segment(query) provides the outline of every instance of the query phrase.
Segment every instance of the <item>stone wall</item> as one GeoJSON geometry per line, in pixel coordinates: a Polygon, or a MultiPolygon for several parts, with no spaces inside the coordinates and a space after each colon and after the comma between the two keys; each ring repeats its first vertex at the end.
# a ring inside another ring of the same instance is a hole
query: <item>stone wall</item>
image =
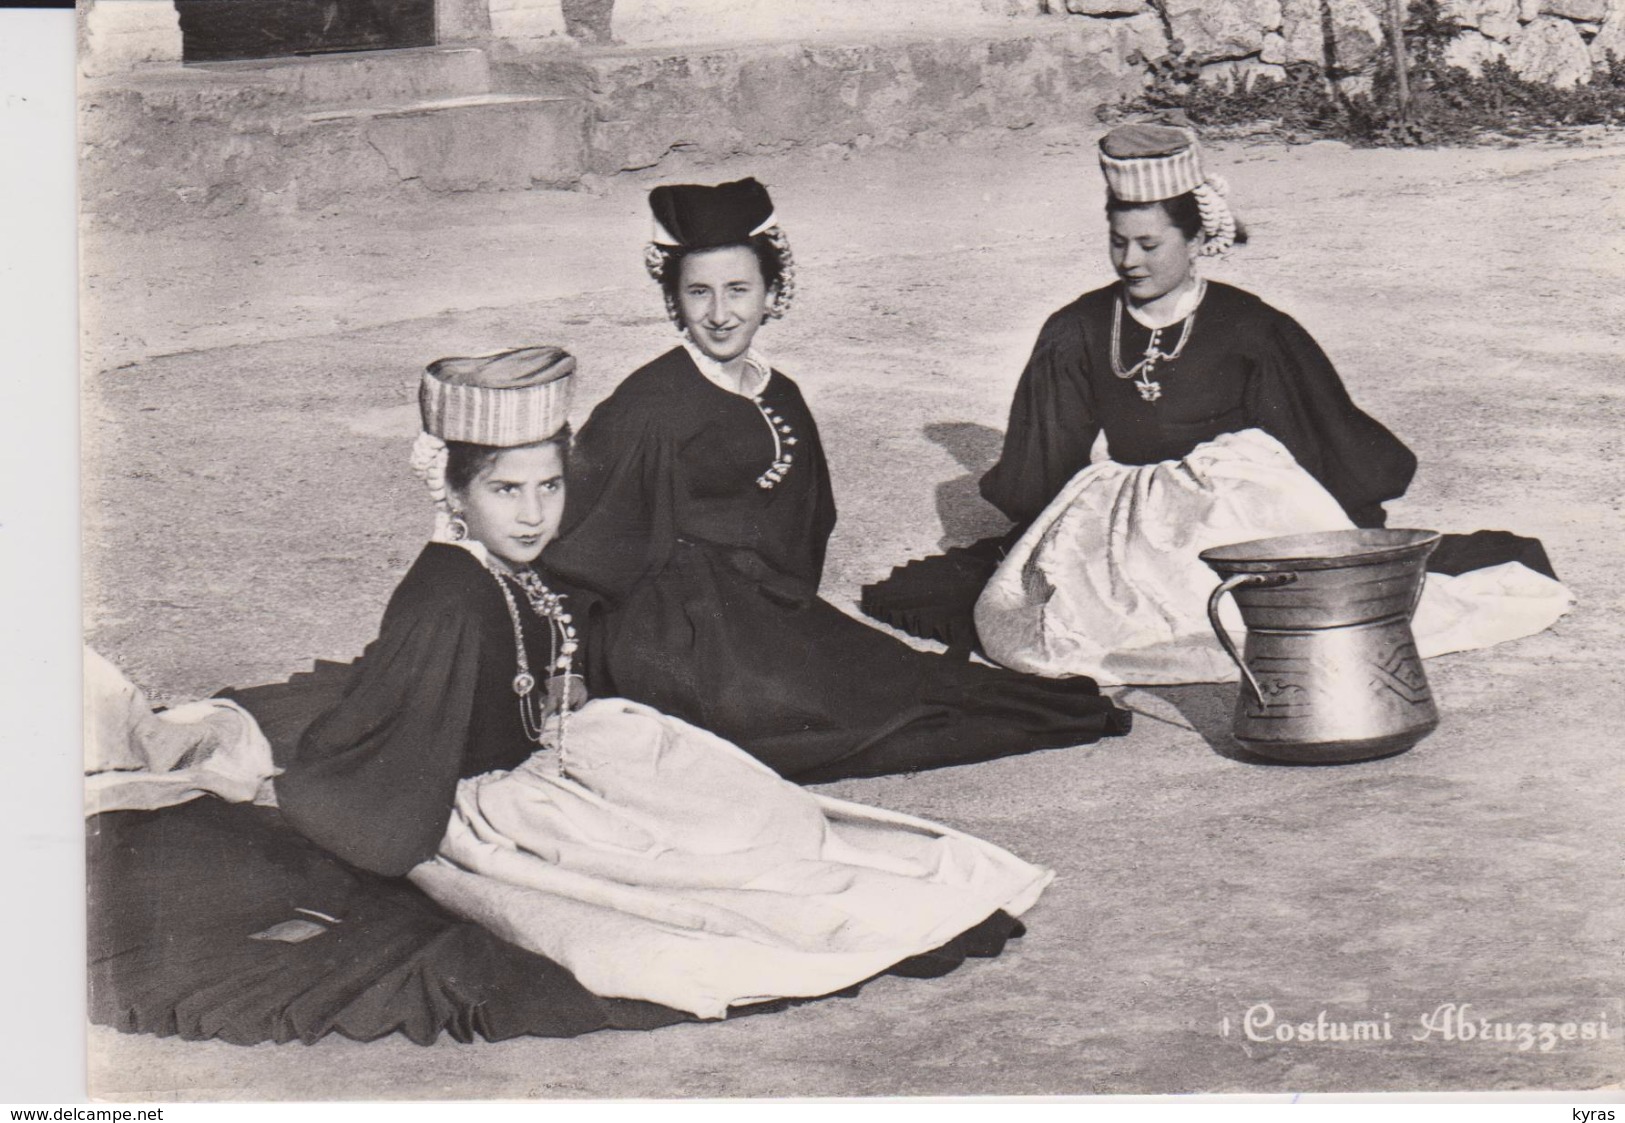
{"type": "MultiPolygon", "coordinates": [[[[392,195],[578,186],[588,177],[656,166],[674,153],[701,160],[808,145],[864,146],[1050,123],[1093,122],[1095,109],[1144,89],[1150,60],[1166,57],[1175,45],[1213,77],[1280,74],[1295,61],[1314,62],[1358,81],[1386,47],[1377,0],[614,0],[437,0],[441,47],[225,64],[180,66],[179,32],[168,0],[94,0],[82,13],[81,198],[86,214],[144,227],[245,208],[273,212],[304,211],[392,195]]],[[[1447,0],[1465,28],[1449,54],[1466,67],[1503,57],[1522,75],[1563,85],[1586,80],[1607,49],[1625,55],[1625,0],[1447,0]]]]}
{"type": "MultiPolygon", "coordinates": [[[[1367,74],[1386,43],[1384,29],[1389,0],[1003,0],[1011,14],[1058,19],[1096,19],[1154,12],[1161,16],[1169,43],[1178,42],[1187,57],[1202,63],[1211,76],[1281,75],[1287,62],[1313,62],[1341,75],[1367,74]]],[[[1565,86],[1588,81],[1609,50],[1625,59],[1625,0],[1443,0],[1444,14],[1463,28],[1447,50],[1446,61],[1476,73],[1489,58],[1505,59],[1523,78],[1565,86]]]]}

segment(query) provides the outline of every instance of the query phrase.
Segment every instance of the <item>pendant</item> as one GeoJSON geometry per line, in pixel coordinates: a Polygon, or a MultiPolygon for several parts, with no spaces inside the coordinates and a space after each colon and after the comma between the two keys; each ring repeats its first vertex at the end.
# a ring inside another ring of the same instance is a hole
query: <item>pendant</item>
{"type": "Polygon", "coordinates": [[[522,698],[526,697],[535,689],[536,683],[534,676],[527,672],[521,672],[515,676],[512,684],[514,692],[522,698]]]}
{"type": "Polygon", "coordinates": [[[1162,393],[1159,382],[1147,380],[1137,382],[1136,385],[1143,400],[1149,402],[1154,402],[1160,398],[1162,393]]]}

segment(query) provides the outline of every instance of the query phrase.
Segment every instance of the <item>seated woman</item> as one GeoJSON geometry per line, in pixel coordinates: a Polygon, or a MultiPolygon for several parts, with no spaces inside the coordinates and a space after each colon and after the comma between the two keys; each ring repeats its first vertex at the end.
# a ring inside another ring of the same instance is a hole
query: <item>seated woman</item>
{"type": "Polygon", "coordinates": [[[378,637],[357,664],[303,681],[155,716],[104,662],[90,665],[96,727],[90,806],[92,1020],[129,1030],[238,1041],[315,1039],[331,1031],[366,1040],[400,1030],[415,1039],[571,1035],[606,1027],[647,1028],[761,1003],[842,992],[879,973],[938,974],[973,954],[997,954],[1052,876],[997,847],[925,821],[815,795],[784,780],[724,740],[633,702],[586,699],[577,596],[533,565],[563,513],[571,357],[555,348],[531,348],[485,358],[436,362],[420,386],[425,430],[413,458],[439,505],[438,530],[391,597],[378,637]],[[263,713],[276,745],[276,769],[254,712],[263,713]]]}
{"type": "MultiPolygon", "coordinates": [[[[1236,674],[1205,621],[1205,597],[1218,581],[1197,556],[1208,547],[1292,533],[1385,525],[1384,503],[1403,495],[1416,468],[1415,457],[1391,432],[1356,406],[1323,351],[1295,321],[1246,292],[1196,275],[1198,257],[1227,250],[1238,234],[1227,203],[1204,172],[1194,134],[1165,124],[1134,124],[1114,129],[1101,142],[1115,284],[1086,294],[1050,316],[1016,390],[1000,461],[981,480],[982,495],[1018,524],[1010,536],[902,568],[864,594],[865,611],[900,626],[968,647],[969,606],[975,600],[975,635],[986,655],[1006,666],[1047,675],[1089,674],[1104,682],[1166,683],[1228,679],[1236,674]]],[[[1436,574],[1475,573],[1472,577],[1431,577],[1415,625],[1424,656],[1539,632],[1565,611],[1569,601],[1536,542],[1497,532],[1446,539],[1431,561],[1436,574]]]]}
{"type": "Polygon", "coordinates": [[[1128,731],[1129,720],[1086,679],[1052,683],[920,652],[842,613],[816,595],[836,511],[817,427],[795,383],[763,362],[751,345],[763,321],[784,314],[794,290],[792,255],[765,188],[749,179],[717,186],[661,186],[649,196],[657,227],[646,259],[683,342],[628,377],[592,414],[578,436],[563,532],[544,557],[552,572],[603,597],[599,653],[609,689],[720,733],[786,777],[806,781],[917,770],[1077,744],[1128,731]]]}

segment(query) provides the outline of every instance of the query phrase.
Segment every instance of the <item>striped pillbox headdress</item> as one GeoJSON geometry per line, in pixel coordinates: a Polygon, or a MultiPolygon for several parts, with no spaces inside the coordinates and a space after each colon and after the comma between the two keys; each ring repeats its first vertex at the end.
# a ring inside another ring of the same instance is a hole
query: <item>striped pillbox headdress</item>
{"type": "Polygon", "coordinates": [[[556,435],[568,421],[573,385],[574,358],[560,347],[534,346],[474,357],[441,359],[429,365],[421,380],[419,397],[424,431],[443,440],[507,448],[539,443],[556,435]]]}
{"type": "Polygon", "coordinates": [[[1177,125],[1146,122],[1122,125],[1110,131],[1100,141],[1100,164],[1111,195],[1128,204],[1148,204],[1177,198],[1188,193],[1193,195],[1201,214],[1204,238],[1201,253],[1211,256],[1225,253],[1237,239],[1238,227],[1224,195],[1226,190],[1221,179],[1204,171],[1198,139],[1193,129],[1177,125]]]}
{"type": "Polygon", "coordinates": [[[1156,124],[1128,124],[1112,130],[1100,140],[1100,163],[1109,188],[1114,196],[1129,203],[1149,203],[1174,198],[1192,191],[1205,181],[1198,143],[1194,133],[1180,127],[1156,124]]]}

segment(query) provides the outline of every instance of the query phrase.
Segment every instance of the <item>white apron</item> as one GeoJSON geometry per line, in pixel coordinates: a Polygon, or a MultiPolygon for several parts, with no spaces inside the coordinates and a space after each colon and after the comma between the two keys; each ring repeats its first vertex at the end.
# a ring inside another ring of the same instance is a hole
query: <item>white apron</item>
{"type": "MultiPolygon", "coordinates": [[[[1074,476],[1014,546],[980,595],[974,614],[978,633],[988,658],[1013,669],[1049,676],[1087,675],[1106,685],[1231,681],[1238,674],[1213,634],[1206,616],[1206,599],[1220,580],[1198,556],[1204,549],[1267,537],[1353,528],[1339,504],[1274,437],[1250,428],[1202,443],[1183,459],[1138,467],[1099,460],[1074,476]]],[[[1429,573],[1412,627],[1423,658],[1490,645],[1538,633],[1571,608],[1574,598],[1563,585],[1516,562],[1453,576],[1429,573]]],[[[1226,625],[1238,639],[1244,633],[1239,615],[1228,597],[1222,609],[1226,625]]]]}
{"type": "Polygon", "coordinates": [[[708,1018],[722,1017],[732,1005],[777,998],[822,996],[874,976],[909,957],[935,949],[1001,909],[1016,916],[1030,908],[1054,875],[993,845],[931,822],[822,796],[789,783],[737,748],[713,735],[636,703],[609,698],[589,703],[570,718],[564,777],[553,752],[539,752],[518,768],[463,780],[438,857],[413,869],[410,878],[441,905],[512,942],[563,964],[594,994],[656,1002],[708,1018]]]}
{"type": "MultiPolygon", "coordinates": [[[[1014,916],[1028,911],[1055,875],[985,841],[928,821],[819,795],[792,784],[725,740],[637,703],[608,698],[589,702],[569,719],[566,777],[559,775],[557,751],[543,748],[517,768],[461,780],[439,853],[407,875],[440,905],[566,967],[597,995],[655,1002],[707,1018],[724,1017],[730,1005],[837,992],[947,943],[1001,909],[1014,916]]],[[[86,649],[90,727],[85,814],[118,809],[158,809],[210,794],[231,802],[272,802],[270,748],[251,715],[229,702],[204,702],[154,716],[139,691],[107,661],[86,649]]]]}

